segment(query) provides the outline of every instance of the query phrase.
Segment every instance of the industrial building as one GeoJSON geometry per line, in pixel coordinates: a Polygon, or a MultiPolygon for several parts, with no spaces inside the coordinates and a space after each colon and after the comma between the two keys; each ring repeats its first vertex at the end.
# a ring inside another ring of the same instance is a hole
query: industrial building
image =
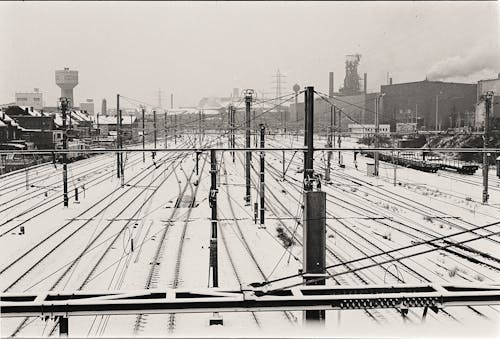
{"type": "Polygon", "coordinates": [[[40,92],[38,88],[34,88],[33,92],[16,92],[15,95],[15,105],[32,107],[35,109],[39,110],[43,109],[43,93],[40,92]]]}
{"type": "Polygon", "coordinates": [[[86,102],[82,103],[80,103],[79,108],[80,111],[85,112],[89,115],[92,116],[94,115],[94,103],[93,99],[86,99],[86,102]]]}
{"type": "Polygon", "coordinates": [[[488,92],[493,92],[493,98],[491,107],[490,112],[490,126],[494,129],[500,129],[500,109],[497,107],[500,103],[500,72],[496,79],[492,79],[482,80],[478,81],[477,90],[477,103],[475,111],[475,115],[474,124],[475,129],[480,129],[484,128],[485,115],[486,111],[485,102],[483,96],[488,92]]]}
{"type": "Polygon", "coordinates": [[[73,107],[74,103],[73,89],[78,83],[78,71],[74,70],[70,70],[69,68],[65,68],[62,70],[55,70],[55,77],[56,83],[61,89],[61,97],[67,97],[70,101],[70,107],[73,107]]]}
{"type": "Polygon", "coordinates": [[[454,128],[468,126],[473,126],[477,91],[477,85],[473,84],[432,81],[425,80],[423,81],[384,85],[381,86],[381,91],[384,95],[382,99],[381,106],[380,123],[391,124],[391,131],[395,131],[397,123],[417,122],[419,129],[426,130],[445,130],[450,128],[454,128]]]}

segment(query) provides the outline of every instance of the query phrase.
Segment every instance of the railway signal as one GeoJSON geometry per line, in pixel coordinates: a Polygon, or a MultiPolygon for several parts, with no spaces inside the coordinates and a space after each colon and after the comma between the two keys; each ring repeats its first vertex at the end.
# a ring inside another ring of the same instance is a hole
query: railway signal
{"type": "MultiPolygon", "coordinates": [[[[245,114],[245,147],[250,149],[250,116],[251,104],[254,99],[255,91],[252,89],[245,89],[244,94],[246,107],[245,114]]],[[[250,205],[251,197],[251,191],[250,184],[251,186],[250,173],[250,166],[252,155],[250,151],[246,151],[245,166],[246,187],[246,191],[245,200],[247,206],[250,205]]]]}

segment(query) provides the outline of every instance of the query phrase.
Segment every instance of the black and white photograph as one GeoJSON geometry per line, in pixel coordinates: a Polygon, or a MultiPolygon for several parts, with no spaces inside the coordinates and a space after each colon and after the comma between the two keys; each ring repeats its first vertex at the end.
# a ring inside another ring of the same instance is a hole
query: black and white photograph
{"type": "Polygon", "coordinates": [[[1,1],[0,16],[0,338],[500,338],[500,5],[498,1],[1,1]]]}

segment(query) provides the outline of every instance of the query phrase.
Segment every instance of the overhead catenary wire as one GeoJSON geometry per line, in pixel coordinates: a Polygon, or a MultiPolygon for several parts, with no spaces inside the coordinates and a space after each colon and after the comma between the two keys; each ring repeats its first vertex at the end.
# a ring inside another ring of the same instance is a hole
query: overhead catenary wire
{"type": "MultiPolygon", "coordinates": [[[[324,268],[326,269],[333,268],[344,265],[366,260],[404,250],[431,243],[464,234],[476,231],[476,230],[485,229],[494,226],[500,225],[500,221],[479,226],[451,234],[419,242],[413,243],[413,244],[378,253],[368,256],[350,260],[342,263],[331,265],[324,268]]],[[[493,232],[489,234],[476,237],[459,242],[447,244],[446,246],[434,248],[425,251],[412,254],[406,256],[400,257],[358,268],[355,269],[356,271],[381,265],[387,263],[400,260],[414,256],[450,247],[453,247],[465,243],[500,234],[500,230],[499,232],[493,232]]],[[[252,286],[257,287],[268,285],[272,283],[302,276],[309,272],[302,272],[268,281],[264,283],[253,283],[252,286]]],[[[348,271],[340,272],[342,274],[352,273],[348,271]]]]}

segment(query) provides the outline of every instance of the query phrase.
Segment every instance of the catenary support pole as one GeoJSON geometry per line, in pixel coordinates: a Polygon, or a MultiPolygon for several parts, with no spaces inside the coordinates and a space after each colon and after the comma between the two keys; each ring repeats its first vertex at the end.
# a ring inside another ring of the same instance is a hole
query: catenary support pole
{"type": "Polygon", "coordinates": [[[305,145],[307,148],[304,159],[304,186],[306,190],[311,190],[311,181],[313,177],[313,151],[314,147],[313,142],[314,110],[314,87],[306,87],[305,110],[306,110],[305,119],[306,124],[305,127],[305,145]]]}
{"type": "Polygon", "coordinates": [[[165,109],[164,116],[164,147],[167,148],[167,135],[168,137],[167,128],[167,112],[165,109]]]}
{"type": "Polygon", "coordinates": [[[211,170],[210,169],[211,176],[211,182],[210,195],[209,199],[211,210],[211,228],[210,251],[210,266],[212,270],[212,287],[218,287],[218,261],[217,250],[217,222],[218,224],[217,215],[217,195],[218,191],[217,186],[217,168],[216,155],[215,150],[210,150],[211,170]]]}
{"type": "MultiPolygon", "coordinates": [[[[489,121],[491,106],[492,104],[493,92],[489,92],[484,96],[485,100],[485,118],[484,127],[483,146],[485,149],[488,148],[489,140],[489,121]]],[[[483,177],[483,189],[482,200],[483,204],[487,203],[489,199],[488,186],[489,158],[488,153],[484,152],[483,155],[483,167],[482,171],[483,177]]]]}
{"type": "MultiPolygon", "coordinates": [[[[142,108],[142,148],[145,149],[145,110],[146,109],[142,108]]],[[[145,152],[142,153],[143,159],[143,164],[145,161],[145,152]]]]}
{"type": "Polygon", "coordinates": [[[176,146],[177,142],[177,114],[174,114],[174,143],[176,146]]]}
{"type": "MultiPolygon", "coordinates": [[[[231,143],[231,148],[235,149],[235,107],[233,106],[231,106],[231,143]]],[[[234,164],[235,160],[235,153],[233,150],[232,155],[232,161],[234,164]]]]}
{"type": "MultiPolygon", "coordinates": [[[[251,106],[253,90],[245,90],[245,102],[246,106],[245,115],[245,147],[250,149],[250,118],[251,106]]],[[[245,159],[245,170],[246,186],[246,190],[245,201],[248,206],[251,201],[251,186],[250,188],[251,183],[250,176],[251,156],[251,152],[246,151],[245,154],[246,158],[245,159]]]]}
{"type": "MultiPolygon", "coordinates": [[[[62,156],[63,168],[63,203],[64,207],[68,207],[69,202],[68,195],[68,189],[67,166],[67,154],[63,152],[62,156]]],[[[63,149],[67,151],[67,137],[66,112],[68,105],[68,99],[64,97],[61,100],[61,105],[63,125],[62,127],[63,129],[63,149]]]]}
{"type": "MultiPolygon", "coordinates": [[[[375,111],[375,134],[374,138],[375,144],[375,148],[379,148],[379,106],[380,96],[377,95],[375,103],[376,104],[375,111]]],[[[374,175],[377,176],[379,175],[379,154],[377,150],[374,154],[374,175]]]]}
{"type": "Polygon", "coordinates": [[[59,336],[64,338],[68,337],[69,334],[69,330],[68,317],[60,316],[58,316],[59,330],[59,336]]]}
{"type": "MultiPolygon", "coordinates": [[[[119,131],[119,118],[120,100],[120,96],[121,95],[117,94],[117,101],[116,120],[116,146],[118,150],[119,148],[119,137],[118,139],[119,131]]],[[[116,155],[117,157],[117,178],[120,178],[121,173],[120,168],[120,154],[118,151],[116,155]]]]}
{"type": "Polygon", "coordinates": [[[156,116],[156,112],[154,109],[153,114],[153,129],[154,145],[155,150],[157,147],[157,123],[156,116]]]}
{"type": "MultiPolygon", "coordinates": [[[[332,139],[333,141],[335,137],[333,134],[334,118],[333,113],[334,107],[332,104],[330,107],[330,124],[327,143],[327,147],[332,147],[332,139]]],[[[325,171],[325,179],[326,181],[330,181],[331,164],[332,152],[333,151],[328,151],[327,156],[327,165],[325,171]]]]}
{"type": "MultiPolygon", "coordinates": [[[[265,157],[265,153],[261,151],[260,156],[260,227],[264,229],[265,217],[264,215],[265,211],[265,184],[264,177],[265,157]]],[[[265,147],[265,126],[262,124],[260,124],[260,147],[263,148],[265,147]]]]}
{"type": "MultiPolygon", "coordinates": [[[[119,141],[119,148],[123,150],[123,137],[122,132],[123,128],[122,123],[123,119],[122,114],[122,110],[119,110],[119,130],[117,134],[119,141]]],[[[124,185],[124,156],[123,152],[120,152],[120,172],[121,186],[123,189],[124,185]]]]}

